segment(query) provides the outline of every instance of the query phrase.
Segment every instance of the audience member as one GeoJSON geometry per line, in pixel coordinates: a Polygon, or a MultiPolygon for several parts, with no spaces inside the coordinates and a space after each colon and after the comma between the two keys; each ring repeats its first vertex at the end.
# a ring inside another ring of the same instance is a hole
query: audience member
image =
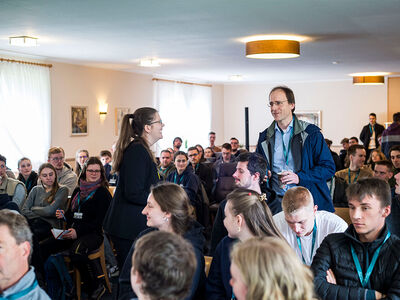
{"type": "Polygon", "coordinates": [[[360,134],[360,139],[364,146],[366,150],[367,157],[369,157],[372,150],[373,150],[379,147],[378,136],[382,134],[385,128],[380,123],[379,125],[376,121],[376,114],[374,113],[370,113],[369,116],[369,124],[365,125],[362,130],[360,134]]]}
{"type": "Polygon", "coordinates": [[[310,191],[303,187],[294,187],[286,192],[283,198],[282,203],[283,211],[273,216],[274,222],[282,234],[304,264],[310,266],[315,253],[325,237],[331,233],[344,232],[348,226],[346,222],[335,214],[325,211],[317,211],[317,205],[314,205],[314,201],[310,191]]]}
{"type": "Polygon", "coordinates": [[[70,169],[64,165],[65,154],[63,149],[59,147],[51,147],[48,152],[48,162],[52,164],[56,170],[58,183],[61,185],[67,186],[70,196],[75,188],[77,184],[77,175],[70,169]]]}
{"type": "Polygon", "coordinates": [[[158,168],[158,172],[162,177],[165,181],[169,174],[173,173],[176,169],[176,168],[173,162],[173,154],[172,154],[167,150],[162,150],[160,154],[160,164],[158,168]]]}
{"type": "Polygon", "coordinates": [[[180,149],[182,145],[182,139],[179,137],[175,137],[173,141],[173,152],[175,153],[180,150],[180,149]]]}
{"type": "Polygon", "coordinates": [[[108,182],[110,182],[110,180],[112,176],[111,172],[112,170],[112,155],[110,151],[108,150],[102,150],[100,153],[100,159],[105,170],[105,174],[108,182]]]}
{"type": "MultiPolygon", "coordinates": [[[[400,145],[396,145],[392,147],[389,152],[389,156],[393,166],[393,174],[395,175],[399,173],[400,171],[400,145]]],[[[392,178],[389,182],[390,186],[393,187],[395,186],[395,180],[392,178]]]]}
{"type": "Polygon", "coordinates": [[[112,201],[104,222],[104,230],[110,236],[117,254],[118,266],[121,270],[130,248],[137,235],[146,228],[146,218],[140,213],[146,205],[147,197],[150,191],[150,187],[155,184],[160,180],[154,156],[150,149],[150,147],[162,138],[162,129],[164,125],[157,111],[153,108],[146,107],[137,109],[133,114],[124,115],[121,126],[121,131],[114,156],[113,169],[118,175],[118,184],[112,201]]]}
{"type": "Polygon", "coordinates": [[[374,177],[379,178],[386,181],[387,183],[393,176],[392,163],[386,160],[376,161],[373,176],[374,177]]]}
{"type": "Polygon", "coordinates": [[[231,150],[232,154],[232,155],[234,158],[238,157],[241,152],[242,154],[242,151],[243,150],[239,149],[240,144],[239,146],[239,140],[237,138],[233,137],[230,139],[230,143],[232,151],[231,150]]]}
{"type": "MultiPolygon", "coordinates": [[[[263,198],[266,202],[273,215],[281,211],[282,210],[280,201],[276,197],[275,192],[265,187],[264,180],[267,168],[267,162],[260,154],[252,152],[246,152],[239,155],[237,162],[236,171],[233,175],[237,187],[248,189],[264,195],[263,198]]],[[[211,239],[211,252],[213,254],[218,244],[228,233],[223,222],[225,218],[224,212],[227,200],[225,199],[220,204],[214,221],[211,239]]]]}
{"type": "MultiPolygon", "coordinates": [[[[10,205],[11,200],[18,206],[18,211],[22,207],[26,198],[26,191],[25,187],[23,183],[15,179],[9,177],[6,173],[6,157],[0,154],[0,198],[0,202],[1,206],[10,205]]],[[[7,206],[7,208],[13,209],[17,209],[16,207],[11,204],[13,206],[7,206]]]]}
{"type": "Polygon", "coordinates": [[[342,170],[335,173],[335,176],[339,177],[343,179],[350,184],[355,182],[359,179],[368,177],[372,177],[373,173],[371,169],[365,166],[364,168],[364,164],[366,157],[366,153],[365,148],[361,145],[351,145],[348,150],[348,157],[350,164],[348,168],[342,170]]]}
{"type": "Polygon", "coordinates": [[[349,140],[349,147],[353,145],[358,145],[359,143],[359,142],[358,138],[353,136],[353,138],[352,136],[349,140]]]}
{"type": "Polygon", "coordinates": [[[297,185],[303,186],[309,189],[313,196],[319,209],[323,210],[334,211],[332,201],[326,181],[334,175],[335,167],[332,157],[321,133],[319,128],[312,124],[300,120],[294,115],[295,105],[295,98],[292,90],[284,86],[279,86],[272,89],[269,95],[269,101],[268,106],[271,107],[271,111],[274,121],[267,129],[260,133],[256,151],[264,156],[268,163],[268,170],[272,173],[269,182],[270,186],[277,194],[281,198],[288,189],[297,185]]]}
{"type": "Polygon", "coordinates": [[[338,177],[335,175],[329,180],[327,182],[330,191],[331,199],[332,197],[334,207],[348,207],[348,204],[346,195],[345,191],[348,186],[347,182],[342,178],[338,177]]]}
{"type": "Polygon", "coordinates": [[[35,275],[34,268],[29,266],[29,262],[32,251],[32,234],[25,218],[19,214],[8,210],[0,210],[0,246],[1,250],[0,255],[1,260],[0,265],[1,270],[0,275],[0,299],[39,300],[50,300],[46,293],[39,286],[35,275]]]}
{"type": "Polygon", "coordinates": [[[394,177],[394,178],[396,182],[395,189],[394,193],[392,193],[392,197],[391,212],[387,219],[387,223],[389,228],[391,232],[392,233],[398,237],[400,237],[400,173],[397,173],[394,177]]]}
{"type": "Polygon", "coordinates": [[[224,143],[222,146],[221,155],[215,162],[213,167],[215,171],[217,177],[219,176],[219,172],[221,164],[226,163],[234,162],[235,160],[235,159],[232,155],[232,149],[230,144],[228,143],[224,143]]]}
{"type": "Polygon", "coordinates": [[[131,286],[138,297],[132,300],[156,300],[160,299],[169,300],[184,299],[189,295],[195,270],[197,266],[193,248],[185,239],[169,232],[157,231],[148,234],[140,238],[136,243],[131,262],[132,266],[130,273],[131,286]]]}
{"type": "Polygon", "coordinates": [[[207,162],[214,163],[216,160],[216,155],[212,148],[211,147],[207,147],[204,151],[204,158],[205,158],[207,162]]]}
{"type": "Polygon", "coordinates": [[[200,162],[201,157],[199,152],[197,148],[195,147],[190,147],[188,150],[188,155],[189,161],[194,171],[194,172],[199,178],[204,187],[208,197],[210,201],[208,202],[211,202],[213,185],[213,180],[214,176],[212,168],[200,162]]]}
{"type": "Polygon", "coordinates": [[[367,164],[371,169],[372,170],[374,170],[375,164],[375,163],[379,161],[385,160],[387,159],[384,154],[380,150],[376,149],[375,149],[371,151],[370,150],[370,154],[368,159],[367,164]]]}
{"type": "Polygon", "coordinates": [[[331,150],[332,141],[328,139],[325,139],[325,143],[326,142],[332,156],[332,158],[335,164],[335,168],[337,172],[338,171],[342,169],[342,166],[339,155],[335,152],[331,150]]]}
{"type": "Polygon", "coordinates": [[[24,183],[25,187],[27,191],[27,195],[31,191],[33,187],[37,185],[38,175],[35,171],[32,170],[32,164],[29,158],[23,157],[18,162],[18,167],[19,175],[17,179],[23,183],[24,183]]]}
{"type": "Polygon", "coordinates": [[[342,144],[343,149],[341,149],[339,155],[342,167],[343,168],[348,167],[348,163],[347,165],[346,162],[347,151],[349,147],[349,139],[347,138],[343,138],[340,143],[342,144]]]}
{"type": "Polygon", "coordinates": [[[214,151],[212,152],[221,152],[221,148],[217,147],[215,144],[216,137],[216,133],[212,131],[209,134],[209,145],[210,143],[209,147],[214,151]]]}
{"type": "Polygon", "coordinates": [[[312,300],[314,295],[313,284],[313,277],[311,271],[300,262],[287,244],[279,238],[271,237],[251,238],[245,243],[237,243],[233,248],[231,255],[231,274],[232,278],[230,282],[233,289],[233,294],[237,300],[259,299],[290,300],[312,300]]]}
{"type": "Polygon", "coordinates": [[[388,128],[383,131],[381,139],[381,148],[386,157],[390,157],[390,150],[392,147],[396,145],[400,145],[400,112],[396,112],[398,113],[393,114],[393,122],[388,128]]]}
{"type": "Polygon", "coordinates": [[[206,162],[206,159],[204,157],[204,151],[203,147],[199,144],[195,145],[195,146],[197,149],[199,153],[200,157],[200,162],[206,162]]]}
{"type": "MultiPolygon", "coordinates": [[[[190,294],[186,299],[204,299],[205,266],[203,250],[205,240],[202,231],[203,227],[192,218],[189,200],[184,190],[176,184],[167,183],[163,183],[152,188],[151,192],[147,200],[147,205],[142,212],[147,218],[147,225],[149,228],[139,234],[140,240],[132,245],[128,258],[124,265],[119,279],[120,285],[120,291],[118,299],[123,300],[128,300],[135,296],[131,288],[129,280],[131,267],[136,265],[134,261],[133,266],[129,258],[135,250],[136,246],[143,237],[148,235],[152,231],[170,232],[181,236],[190,243],[194,250],[197,262],[195,272],[190,284],[191,288],[190,294]]],[[[177,253],[170,252],[168,256],[174,256],[178,258],[177,253]]],[[[163,259],[168,260],[173,258],[161,256],[163,259]]],[[[189,269],[194,266],[188,266],[189,269]]],[[[159,294],[163,291],[157,291],[159,294]]]]}
{"type": "Polygon", "coordinates": [[[228,232],[228,236],[224,237],[218,245],[214,254],[206,284],[206,299],[210,300],[217,299],[225,299],[229,300],[233,297],[232,288],[229,283],[231,279],[230,270],[231,261],[230,260],[230,250],[232,245],[236,242],[244,242],[253,237],[259,237],[272,236],[284,239],[277,228],[273,221],[271,212],[266,203],[265,198],[258,193],[249,189],[239,188],[231,192],[227,197],[227,203],[225,207],[225,215],[224,224],[228,232]]]}
{"type": "Polygon", "coordinates": [[[79,177],[85,163],[88,159],[89,158],[89,154],[88,150],[80,149],[76,151],[75,160],[76,163],[75,168],[75,174],[79,177]]]}
{"type": "Polygon", "coordinates": [[[311,267],[315,277],[315,288],[319,298],[332,300],[337,299],[398,299],[400,295],[400,258],[398,254],[400,247],[400,241],[398,237],[390,233],[384,219],[391,213],[391,198],[389,186],[385,181],[377,178],[364,178],[350,185],[347,191],[347,195],[349,203],[349,212],[352,223],[344,233],[335,233],[326,237],[317,251],[311,267]]]}
{"type": "Polygon", "coordinates": [[[58,208],[55,214],[58,219],[66,219],[68,231],[62,235],[62,239],[52,239],[45,242],[40,245],[44,258],[52,254],[62,251],[68,250],[69,255],[73,263],[79,270],[81,274],[86,280],[89,292],[89,299],[99,299],[106,292],[103,272],[101,267],[100,258],[92,259],[88,260],[88,254],[99,248],[103,242],[103,233],[102,224],[106,213],[112,198],[111,194],[108,190],[108,182],[105,176],[105,171],[100,160],[96,157],[90,157],[84,165],[79,178],[79,184],[72,194],[72,200],[67,211],[58,208]]]}

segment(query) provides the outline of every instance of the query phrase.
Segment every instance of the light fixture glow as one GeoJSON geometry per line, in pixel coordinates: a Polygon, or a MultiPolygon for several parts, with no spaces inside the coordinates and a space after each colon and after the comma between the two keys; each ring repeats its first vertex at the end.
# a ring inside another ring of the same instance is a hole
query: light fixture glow
{"type": "Polygon", "coordinates": [[[241,81],[243,80],[243,76],[238,74],[236,75],[230,75],[229,78],[230,81],[241,81]]]}
{"type": "Polygon", "coordinates": [[[384,76],[354,76],[353,79],[353,85],[384,85],[384,76]]]}
{"type": "Polygon", "coordinates": [[[286,35],[280,34],[282,35],[254,35],[239,39],[241,42],[246,43],[254,41],[265,40],[288,40],[302,42],[308,42],[312,40],[310,37],[298,35],[286,35]]]}
{"type": "Polygon", "coordinates": [[[246,58],[265,59],[271,59],[294,58],[300,56],[300,42],[293,40],[259,40],[255,41],[251,41],[246,43],[246,58]]]}
{"type": "Polygon", "coordinates": [[[106,103],[100,103],[99,106],[99,114],[102,115],[106,115],[107,113],[108,108],[108,104],[106,103]]]}
{"type": "Polygon", "coordinates": [[[161,66],[159,60],[154,58],[149,58],[151,59],[142,59],[141,58],[140,63],[139,65],[143,67],[157,67],[161,66]]]}
{"type": "Polygon", "coordinates": [[[392,74],[388,72],[360,72],[358,73],[352,73],[348,75],[350,76],[354,76],[352,77],[357,76],[384,76],[392,74]]]}
{"type": "Polygon", "coordinates": [[[38,38],[26,36],[17,36],[15,37],[9,37],[9,44],[13,46],[32,47],[38,46],[37,42],[38,38]]]}

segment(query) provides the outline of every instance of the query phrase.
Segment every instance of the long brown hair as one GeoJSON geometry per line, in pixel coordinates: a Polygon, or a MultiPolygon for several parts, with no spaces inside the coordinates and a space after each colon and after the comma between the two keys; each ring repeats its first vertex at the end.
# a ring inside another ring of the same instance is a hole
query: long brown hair
{"type": "Polygon", "coordinates": [[[89,158],[85,163],[81,173],[80,172],[79,181],[82,179],[86,181],[86,171],[88,166],[90,165],[94,165],[96,164],[100,166],[100,177],[101,181],[100,183],[102,187],[108,188],[109,184],[106,177],[105,170],[100,160],[96,157],[89,157],[89,158]]]}
{"type": "Polygon", "coordinates": [[[153,155],[147,142],[143,137],[144,126],[149,125],[153,120],[154,116],[157,112],[157,110],[153,108],[149,107],[143,107],[138,109],[132,114],[128,114],[124,116],[122,120],[120,134],[116,144],[116,149],[114,155],[113,168],[113,172],[117,172],[120,170],[123,156],[125,150],[132,141],[140,143],[145,147],[149,154],[151,158],[155,161],[154,155],[153,155]]]}
{"type": "Polygon", "coordinates": [[[41,173],[45,168],[49,168],[50,169],[54,172],[55,176],[55,179],[53,185],[52,185],[50,193],[45,199],[48,203],[52,203],[57,192],[60,187],[58,183],[57,173],[56,170],[52,164],[48,163],[43,163],[39,168],[38,172],[40,178],[41,173]]]}
{"type": "Polygon", "coordinates": [[[80,175],[82,171],[82,168],[79,162],[79,160],[78,156],[80,152],[82,152],[86,153],[86,154],[89,159],[89,154],[88,150],[82,149],[78,149],[76,153],[75,158],[76,163],[75,172],[77,176],[81,176],[80,175]]]}
{"type": "Polygon", "coordinates": [[[267,205],[266,200],[262,198],[260,194],[252,190],[241,188],[234,189],[234,191],[227,195],[227,201],[231,202],[232,212],[236,216],[242,214],[245,222],[251,233],[255,236],[275,236],[284,239],[284,238],[274,223],[270,209],[267,205]]]}

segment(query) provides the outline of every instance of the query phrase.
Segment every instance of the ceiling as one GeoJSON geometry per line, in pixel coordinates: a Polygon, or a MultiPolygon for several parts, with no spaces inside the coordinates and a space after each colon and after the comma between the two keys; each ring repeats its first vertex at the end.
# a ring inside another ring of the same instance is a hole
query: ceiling
{"type": "Polygon", "coordinates": [[[228,75],[241,74],[246,82],[278,82],[350,79],[349,73],[373,71],[400,72],[400,1],[392,0],[291,0],[272,1],[268,0],[199,0],[117,0],[113,1],[97,0],[0,0],[0,53],[14,55],[32,55],[44,60],[65,62],[168,77],[203,82],[228,82],[228,75]],[[275,60],[258,60],[245,58],[245,44],[239,40],[244,37],[258,34],[296,34],[308,36],[313,40],[301,44],[301,56],[295,59],[275,60]],[[8,36],[28,35],[38,37],[40,46],[33,48],[12,47],[8,43],[8,36]],[[157,68],[138,67],[138,60],[145,57],[159,57],[163,65],[157,68]]]}

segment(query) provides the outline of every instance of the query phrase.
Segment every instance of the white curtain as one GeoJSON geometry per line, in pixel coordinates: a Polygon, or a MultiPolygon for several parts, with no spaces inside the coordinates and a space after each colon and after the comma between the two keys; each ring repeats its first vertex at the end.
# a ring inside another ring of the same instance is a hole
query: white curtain
{"type": "Polygon", "coordinates": [[[182,138],[183,142],[181,149],[185,151],[189,147],[200,143],[203,147],[208,145],[208,136],[211,126],[211,87],[170,82],[158,80],[154,80],[154,96],[155,106],[158,111],[165,126],[163,130],[163,139],[156,144],[156,154],[158,155],[161,150],[172,147],[173,139],[178,136],[182,138]]]}
{"type": "Polygon", "coordinates": [[[51,97],[49,68],[40,66],[25,64],[6,62],[0,62],[0,153],[7,158],[7,166],[13,170],[17,170],[17,161],[24,156],[30,158],[36,170],[41,163],[47,160],[47,152],[50,146],[51,130],[51,97]]]}

